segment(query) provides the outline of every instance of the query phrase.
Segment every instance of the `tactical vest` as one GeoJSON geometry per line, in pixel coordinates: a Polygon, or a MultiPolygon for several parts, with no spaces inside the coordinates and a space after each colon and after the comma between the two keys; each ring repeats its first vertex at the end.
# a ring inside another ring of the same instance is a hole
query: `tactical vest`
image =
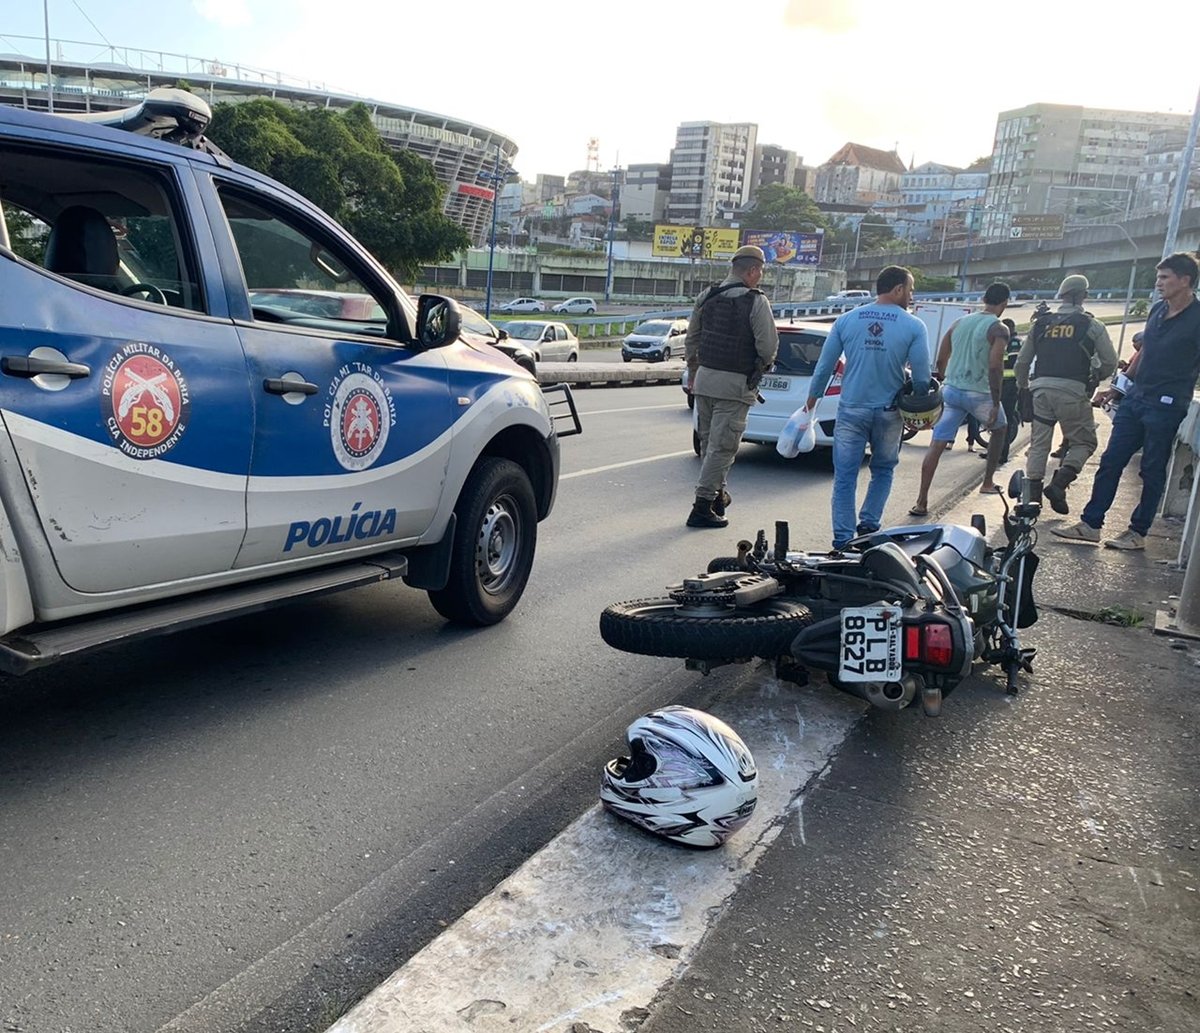
{"type": "Polygon", "coordinates": [[[1091,317],[1087,312],[1074,313],[1046,315],[1038,318],[1031,331],[1034,344],[1034,366],[1032,380],[1048,377],[1073,380],[1086,385],[1093,379],[1092,358],[1096,347],[1089,335],[1091,317]]]}
{"type": "Polygon", "coordinates": [[[750,315],[757,296],[764,293],[757,289],[748,289],[742,294],[731,297],[728,291],[741,284],[734,284],[723,287],[714,285],[700,310],[699,364],[707,368],[742,373],[750,378],[756,371],[758,358],[750,315]]]}

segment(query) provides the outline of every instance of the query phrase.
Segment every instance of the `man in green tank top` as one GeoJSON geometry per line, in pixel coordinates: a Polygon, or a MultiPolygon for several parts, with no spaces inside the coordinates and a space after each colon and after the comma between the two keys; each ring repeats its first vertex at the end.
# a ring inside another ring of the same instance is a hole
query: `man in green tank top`
{"type": "Polygon", "coordinates": [[[1000,320],[1010,298],[1010,289],[1005,283],[992,283],[983,294],[984,310],[959,319],[949,329],[940,343],[936,366],[943,379],[943,415],[932,429],[932,440],[922,464],[919,494],[909,513],[913,516],[925,516],[928,511],[928,493],[946,444],[953,441],[959,427],[973,414],[983,427],[992,431],[981,493],[990,494],[999,491],[993,480],[1007,433],[1007,419],[1001,404],[1004,358],[1009,339],[1009,330],[1000,320]]]}

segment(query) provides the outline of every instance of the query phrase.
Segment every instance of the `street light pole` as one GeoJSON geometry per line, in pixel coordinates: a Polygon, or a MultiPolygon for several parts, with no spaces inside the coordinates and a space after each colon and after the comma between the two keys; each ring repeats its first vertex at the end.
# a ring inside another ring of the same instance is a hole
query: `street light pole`
{"type": "Polygon", "coordinates": [[[605,303],[610,302],[613,288],[613,253],[618,202],[619,198],[619,167],[615,167],[611,170],[612,176],[612,182],[608,239],[607,270],[606,274],[605,303]]]}
{"type": "Polygon", "coordinates": [[[493,191],[493,205],[489,246],[489,258],[486,288],[485,311],[485,318],[490,319],[490,310],[492,301],[493,285],[494,256],[496,243],[497,210],[501,184],[507,179],[508,169],[501,173],[501,157],[499,144],[497,145],[494,163],[494,168],[492,172],[480,172],[479,177],[492,183],[493,191]]]}
{"type": "Polygon", "coordinates": [[[967,211],[967,231],[964,256],[960,272],[960,294],[966,295],[966,289],[971,246],[972,232],[974,220],[973,213],[977,211],[994,210],[994,205],[969,205],[967,211]]]}
{"type": "Polygon", "coordinates": [[[1074,229],[1087,228],[1087,226],[1102,226],[1116,229],[1123,235],[1133,251],[1134,255],[1128,284],[1121,329],[1117,352],[1118,359],[1120,359],[1123,349],[1123,344],[1131,306],[1139,253],[1137,246],[1123,226],[1117,223],[1096,223],[1083,226],[1064,226],[1064,229],[1074,229]]]}

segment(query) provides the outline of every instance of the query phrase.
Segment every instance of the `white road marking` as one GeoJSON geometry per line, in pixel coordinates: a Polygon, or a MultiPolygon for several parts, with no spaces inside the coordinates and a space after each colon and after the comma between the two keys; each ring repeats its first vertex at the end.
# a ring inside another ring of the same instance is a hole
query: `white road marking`
{"type": "Polygon", "coordinates": [[[602,466],[560,475],[559,480],[562,481],[588,475],[606,472],[612,470],[688,455],[694,455],[694,449],[685,450],[651,456],[602,466]]]}
{"type": "Polygon", "coordinates": [[[627,407],[597,410],[579,410],[581,416],[589,416],[626,413],[668,409],[681,409],[685,408],[678,403],[656,405],[627,407]]]}
{"type": "Polygon", "coordinates": [[[711,711],[736,729],[759,761],[759,799],[751,821],[719,850],[690,851],[670,846],[593,806],[456,923],[442,933],[330,1029],[329,1033],[488,1033],[516,1030],[562,1031],[575,1022],[596,1029],[623,1029],[622,1014],[633,1008],[648,1008],[658,993],[690,963],[704,935],[775,838],[799,813],[804,791],[828,768],[830,760],[867,706],[837,693],[782,685],[759,669],[748,674],[743,691],[711,711]],[[786,761],[780,766],[762,764],[781,753],[786,761]],[[795,707],[803,724],[785,715],[795,707]]]}

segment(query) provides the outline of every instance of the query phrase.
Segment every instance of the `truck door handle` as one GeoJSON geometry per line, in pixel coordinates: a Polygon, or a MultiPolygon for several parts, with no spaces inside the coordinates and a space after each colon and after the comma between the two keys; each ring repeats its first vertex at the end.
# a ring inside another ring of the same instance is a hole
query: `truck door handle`
{"type": "Polygon", "coordinates": [[[297,393],[311,396],[319,392],[318,385],[303,381],[275,378],[266,378],[263,382],[263,387],[266,392],[278,395],[297,393]]]}
{"type": "Polygon", "coordinates": [[[46,374],[65,376],[72,380],[90,377],[90,367],[84,364],[29,356],[3,356],[0,360],[0,369],[7,375],[26,379],[46,374]]]}

